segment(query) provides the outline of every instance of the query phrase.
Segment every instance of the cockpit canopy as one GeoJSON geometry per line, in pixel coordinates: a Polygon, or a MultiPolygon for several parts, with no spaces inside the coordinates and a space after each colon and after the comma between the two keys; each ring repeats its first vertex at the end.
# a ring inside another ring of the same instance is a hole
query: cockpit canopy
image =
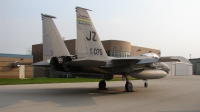
{"type": "Polygon", "coordinates": [[[145,56],[153,58],[159,59],[159,56],[157,54],[153,53],[144,53],[146,54],[142,54],[141,56],[145,56]]]}

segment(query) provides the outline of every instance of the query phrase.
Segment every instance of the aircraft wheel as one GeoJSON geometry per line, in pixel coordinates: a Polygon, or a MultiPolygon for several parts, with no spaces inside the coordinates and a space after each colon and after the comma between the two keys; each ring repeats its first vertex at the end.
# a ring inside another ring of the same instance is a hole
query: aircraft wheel
{"type": "Polygon", "coordinates": [[[99,89],[105,89],[106,88],[106,84],[105,80],[103,80],[99,82],[99,89]]]}
{"type": "Polygon", "coordinates": [[[133,86],[131,82],[127,81],[125,85],[125,88],[127,92],[129,92],[133,91],[133,86]]]}
{"type": "Polygon", "coordinates": [[[148,83],[146,81],[144,84],[145,89],[146,88],[148,87],[148,83]]]}

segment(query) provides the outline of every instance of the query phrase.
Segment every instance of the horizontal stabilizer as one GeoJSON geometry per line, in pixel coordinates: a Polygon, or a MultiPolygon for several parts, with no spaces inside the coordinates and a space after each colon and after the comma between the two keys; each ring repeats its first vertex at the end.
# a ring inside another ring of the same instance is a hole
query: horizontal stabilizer
{"type": "Polygon", "coordinates": [[[50,59],[49,59],[42,61],[31,64],[34,66],[49,66],[50,64],[50,59]]]}

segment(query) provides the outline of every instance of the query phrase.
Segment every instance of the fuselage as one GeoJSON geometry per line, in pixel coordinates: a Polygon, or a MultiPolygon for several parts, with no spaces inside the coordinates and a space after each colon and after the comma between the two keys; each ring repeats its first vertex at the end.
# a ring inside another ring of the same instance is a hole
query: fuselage
{"type": "MultiPolygon", "coordinates": [[[[97,74],[112,75],[118,74],[119,75],[129,75],[132,77],[142,79],[154,79],[161,78],[165,77],[170,70],[169,66],[163,62],[152,63],[146,64],[137,64],[138,61],[130,61],[129,59],[132,57],[125,57],[123,58],[123,61],[116,61],[114,60],[118,58],[113,57],[109,57],[109,58],[107,61],[107,62],[106,66],[98,67],[81,67],[80,72],[85,73],[93,73],[97,74]],[[124,60],[124,59],[128,59],[126,60],[124,60]]],[[[144,57],[146,56],[141,57],[140,55],[140,58],[144,58],[144,59],[149,58],[151,57],[144,57]]]]}
{"type": "Polygon", "coordinates": [[[117,74],[120,75],[129,75],[136,78],[144,79],[161,78],[165,76],[166,76],[170,69],[166,64],[162,62],[150,63],[138,63],[142,60],[159,60],[158,57],[152,54],[149,57],[149,54],[144,55],[131,57],[122,57],[118,58],[114,57],[108,57],[107,60],[92,60],[84,62],[80,62],[86,66],[76,65],[76,63],[73,65],[68,64],[71,62],[78,62],[80,61],[76,61],[76,56],[69,56],[53,57],[51,60],[50,65],[53,71],[54,70],[61,70],[72,73],[77,74],[83,74],[102,75],[112,75],[112,76],[117,74]],[[99,62],[102,66],[91,66],[94,65],[98,65],[99,62]],[[107,62],[105,64],[101,63],[103,62],[107,62]]]}

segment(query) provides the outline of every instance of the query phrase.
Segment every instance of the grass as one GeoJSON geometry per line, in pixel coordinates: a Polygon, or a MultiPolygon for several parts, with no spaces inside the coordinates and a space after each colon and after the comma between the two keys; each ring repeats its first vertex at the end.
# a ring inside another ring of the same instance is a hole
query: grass
{"type": "MultiPolygon", "coordinates": [[[[38,84],[53,83],[69,83],[84,82],[98,82],[103,79],[84,78],[38,78],[22,79],[14,79],[0,78],[0,85],[9,85],[24,84],[38,84]]],[[[110,81],[121,81],[121,78],[115,78],[110,81]]],[[[130,80],[135,80],[134,78],[130,78],[130,80]]]]}

